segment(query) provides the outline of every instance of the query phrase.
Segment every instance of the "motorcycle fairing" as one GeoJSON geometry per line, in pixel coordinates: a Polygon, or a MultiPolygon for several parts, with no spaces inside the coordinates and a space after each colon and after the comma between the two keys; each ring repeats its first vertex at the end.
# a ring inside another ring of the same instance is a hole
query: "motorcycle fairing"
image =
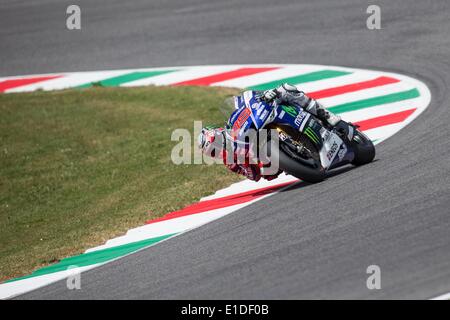
{"type": "Polygon", "coordinates": [[[243,93],[244,102],[247,109],[251,111],[251,117],[254,125],[257,130],[263,128],[266,123],[271,121],[269,118],[274,118],[274,107],[269,104],[261,99],[257,96],[255,91],[248,90],[243,93]]]}

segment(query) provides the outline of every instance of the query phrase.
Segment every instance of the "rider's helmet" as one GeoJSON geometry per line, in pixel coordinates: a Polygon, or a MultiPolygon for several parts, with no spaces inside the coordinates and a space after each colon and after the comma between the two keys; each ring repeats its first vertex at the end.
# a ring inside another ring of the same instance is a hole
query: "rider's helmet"
{"type": "Polygon", "coordinates": [[[203,128],[198,137],[198,146],[202,151],[203,154],[213,157],[218,158],[222,156],[222,152],[224,147],[224,133],[225,129],[217,126],[208,126],[203,128]]]}

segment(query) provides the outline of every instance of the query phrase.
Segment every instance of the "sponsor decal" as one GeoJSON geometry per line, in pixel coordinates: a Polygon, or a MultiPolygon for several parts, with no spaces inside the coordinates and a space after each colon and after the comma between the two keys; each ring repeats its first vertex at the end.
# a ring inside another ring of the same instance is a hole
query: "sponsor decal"
{"type": "Polygon", "coordinates": [[[251,107],[253,109],[258,109],[259,108],[261,104],[256,102],[252,104],[251,107]]]}
{"type": "Polygon", "coordinates": [[[280,131],[279,134],[279,138],[283,141],[287,140],[288,138],[288,137],[284,132],[280,131]]]}
{"type": "Polygon", "coordinates": [[[234,122],[233,129],[237,129],[241,128],[244,123],[246,122],[250,115],[250,111],[248,109],[244,109],[238,117],[236,121],[234,122]]]}
{"type": "Polygon", "coordinates": [[[234,110],[228,122],[229,124],[230,125],[235,123],[236,119],[240,114],[240,111],[239,110],[235,110],[235,112],[234,110]]]}
{"type": "Polygon", "coordinates": [[[330,162],[331,160],[338,149],[338,145],[339,146],[336,142],[333,142],[333,144],[330,149],[327,153],[327,157],[330,162]]]}
{"type": "Polygon", "coordinates": [[[257,110],[256,115],[259,116],[260,116],[261,113],[266,109],[264,105],[262,104],[260,104],[259,108],[257,110]]]}
{"type": "Polygon", "coordinates": [[[251,115],[251,111],[249,109],[245,108],[240,114],[237,119],[234,123],[232,129],[232,135],[235,140],[236,138],[236,133],[240,130],[242,126],[247,120],[250,116],[251,115]]]}
{"type": "Polygon", "coordinates": [[[256,113],[257,116],[259,117],[261,113],[263,110],[264,109],[258,109],[256,113]]]}
{"type": "Polygon", "coordinates": [[[309,138],[311,140],[317,144],[321,141],[320,140],[316,133],[309,127],[307,127],[304,132],[309,138]]]}
{"type": "Polygon", "coordinates": [[[338,155],[339,160],[341,161],[345,155],[347,151],[347,149],[344,144],[343,146],[340,151],[339,150],[337,157],[338,155]]]}
{"type": "Polygon", "coordinates": [[[265,111],[261,114],[260,119],[263,120],[264,120],[268,113],[268,111],[267,110],[263,110],[265,111]]]}
{"type": "Polygon", "coordinates": [[[297,109],[295,107],[289,106],[281,105],[282,110],[284,111],[293,117],[296,117],[298,113],[297,109]]]}
{"type": "Polygon", "coordinates": [[[307,114],[306,112],[302,112],[298,114],[294,121],[295,125],[296,124],[299,128],[302,122],[305,118],[307,114]]]}

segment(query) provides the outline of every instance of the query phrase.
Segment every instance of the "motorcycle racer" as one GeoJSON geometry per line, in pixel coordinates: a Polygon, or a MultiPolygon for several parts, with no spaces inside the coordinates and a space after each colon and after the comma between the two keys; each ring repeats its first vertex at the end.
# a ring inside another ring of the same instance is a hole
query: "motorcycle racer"
{"type": "MultiPolygon", "coordinates": [[[[225,128],[209,126],[203,128],[198,138],[198,145],[203,154],[219,159],[223,159],[226,167],[233,172],[244,175],[247,178],[254,181],[258,181],[262,178],[269,180],[275,179],[282,171],[278,171],[275,175],[263,175],[262,164],[251,164],[247,162],[237,164],[235,160],[229,164],[224,160],[229,156],[225,147],[225,143],[226,139],[231,139],[225,128]]],[[[317,101],[309,97],[295,86],[286,83],[276,88],[260,92],[260,98],[273,105],[278,104],[287,104],[309,112],[323,122],[333,127],[337,125],[342,118],[328,111],[317,101]]],[[[235,119],[246,107],[240,104],[240,97],[235,97],[235,110],[230,117],[235,119]]],[[[232,157],[236,160],[239,152],[247,152],[244,150],[234,149],[232,157]]]]}

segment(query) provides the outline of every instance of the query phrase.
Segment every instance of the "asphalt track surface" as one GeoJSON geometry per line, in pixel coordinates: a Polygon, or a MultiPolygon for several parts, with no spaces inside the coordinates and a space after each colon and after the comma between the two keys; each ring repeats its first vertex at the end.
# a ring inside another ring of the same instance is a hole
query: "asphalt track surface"
{"type": "Polygon", "coordinates": [[[360,298],[365,299],[394,298],[428,298],[450,291],[450,140],[448,135],[450,118],[448,87],[450,83],[450,1],[376,1],[382,10],[382,30],[371,31],[366,28],[366,9],[371,1],[207,1],[179,0],[127,1],[79,1],[82,11],[82,31],[65,30],[65,9],[70,2],[60,0],[20,1],[3,0],[0,4],[0,76],[53,72],[113,69],[133,67],[242,63],[304,63],[334,65],[393,71],[416,77],[428,85],[432,94],[431,106],[409,126],[377,147],[377,162],[334,176],[317,185],[300,185],[265,199],[218,220],[157,245],[82,274],[82,290],[68,291],[64,280],[22,296],[27,299],[84,299],[117,298],[121,299],[266,298],[360,298]],[[373,263],[381,267],[381,290],[368,290],[366,268],[373,263]]]}

